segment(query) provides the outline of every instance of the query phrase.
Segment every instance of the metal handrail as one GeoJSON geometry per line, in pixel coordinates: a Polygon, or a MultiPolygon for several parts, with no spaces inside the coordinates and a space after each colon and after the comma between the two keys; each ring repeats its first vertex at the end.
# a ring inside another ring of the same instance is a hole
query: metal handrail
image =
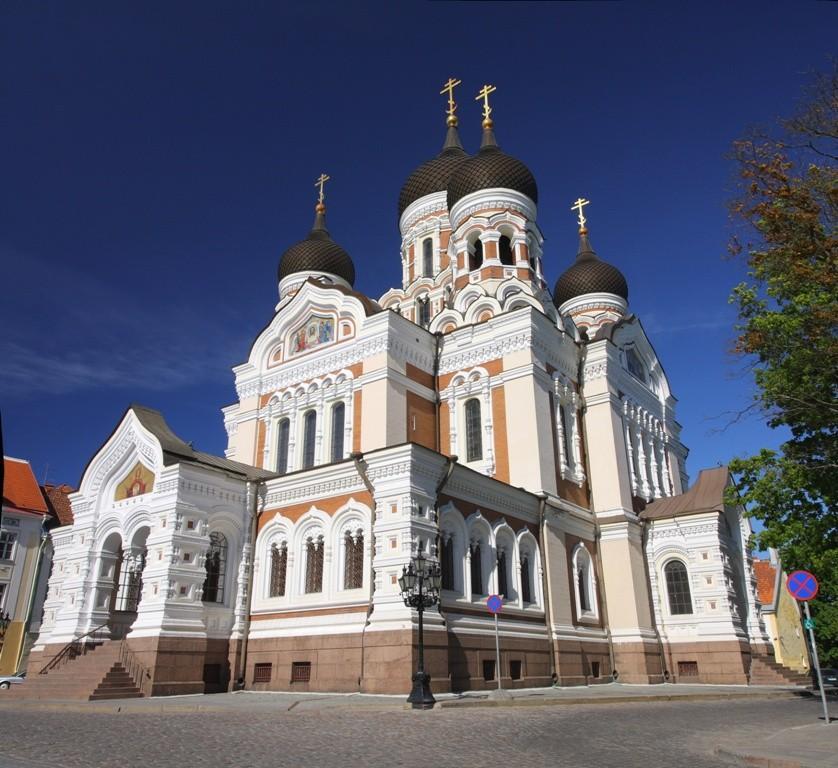
{"type": "Polygon", "coordinates": [[[120,643],[119,660],[120,662],[139,689],[144,693],[144,683],[146,678],[150,679],[150,675],[146,669],[138,660],[135,653],[128,647],[127,641],[124,637],[120,643]]]}
{"type": "Polygon", "coordinates": [[[109,637],[106,633],[99,634],[108,627],[108,622],[106,622],[75,638],[68,643],[40,670],[39,674],[45,675],[50,671],[75,658],[86,653],[89,645],[95,645],[97,640],[103,641],[109,637]],[[93,642],[80,642],[91,638],[93,642]]]}

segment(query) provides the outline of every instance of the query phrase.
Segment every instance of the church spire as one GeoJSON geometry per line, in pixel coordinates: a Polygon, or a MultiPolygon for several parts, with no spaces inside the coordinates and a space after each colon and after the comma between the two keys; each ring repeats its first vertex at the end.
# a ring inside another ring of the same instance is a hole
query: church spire
{"type": "Polygon", "coordinates": [[[444,153],[451,150],[458,151],[463,150],[458,131],[458,119],[456,115],[457,104],[454,99],[454,88],[461,84],[461,80],[450,77],[440,92],[440,95],[448,93],[448,107],[446,111],[447,116],[446,121],[448,128],[442,151],[444,153]]]}
{"type": "Polygon", "coordinates": [[[329,237],[327,228],[326,230],[325,215],[326,209],[324,187],[326,182],[330,180],[330,177],[324,173],[321,173],[314,186],[319,188],[318,197],[318,201],[315,207],[315,219],[310,236],[316,236],[316,233],[322,233],[322,236],[329,237]]]}
{"type": "Polygon", "coordinates": [[[482,123],[483,131],[480,150],[491,149],[498,149],[493,130],[493,121],[491,118],[492,109],[489,103],[489,95],[497,90],[495,85],[485,84],[475,98],[476,101],[483,100],[483,119],[482,123]]]}
{"type": "Polygon", "coordinates": [[[584,214],[584,206],[588,205],[592,201],[579,197],[575,202],[571,208],[572,211],[578,211],[579,238],[579,246],[577,254],[577,259],[586,255],[596,257],[588,238],[588,230],[586,226],[587,220],[584,214]]]}

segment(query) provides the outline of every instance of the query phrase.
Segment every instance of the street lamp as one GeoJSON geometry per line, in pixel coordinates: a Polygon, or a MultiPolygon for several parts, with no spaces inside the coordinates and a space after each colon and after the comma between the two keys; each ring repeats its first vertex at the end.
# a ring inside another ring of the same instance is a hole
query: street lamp
{"type": "Polygon", "coordinates": [[[418,614],[419,647],[417,672],[412,676],[412,690],[407,700],[414,709],[432,709],[435,703],[430,687],[430,675],[425,672],[424,664],[423,614],[425,609],[436,605],[439,601],[441,581],[441,571],[438,563],[426,561],[421,552],[404,567],[398,582],[405,605],[417,609],[418,614]]]}

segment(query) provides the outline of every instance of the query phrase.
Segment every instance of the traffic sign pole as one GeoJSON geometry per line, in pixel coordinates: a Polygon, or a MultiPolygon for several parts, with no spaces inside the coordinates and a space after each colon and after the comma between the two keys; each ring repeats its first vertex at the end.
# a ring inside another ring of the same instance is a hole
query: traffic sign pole
{"type": "Polygon", "coordinates": [[[813,627],[808,601],[802,601],[806,618],[806,624],[811,646],[813,663],[816,671],[824,713],[824,720],[827,725],[830,723],[827,701],[820,669],[813,627]]]}
{"type": "Polygon", "coordinates": [[[498,691],[502,691],[501,668],[501,662],[499,644],[499,628],[498,615],[497,611],[494,615],[496,649],[496,663],[497,685],[498,691]]]}

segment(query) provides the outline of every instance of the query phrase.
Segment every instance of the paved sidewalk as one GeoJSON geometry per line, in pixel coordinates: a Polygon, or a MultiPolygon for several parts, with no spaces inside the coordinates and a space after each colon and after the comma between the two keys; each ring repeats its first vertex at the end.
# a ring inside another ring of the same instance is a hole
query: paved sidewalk
{"type": "Polygon", "coordinates": [[[834,768],[838,763],[838,721],[832,720],[828,726],[822,719],[817,723],[792,727],[779,730],[772,735],[756,743],[733,743],[720,745],[714,752],[720,757],[730,759],[740,764],[765,768],[834,768]]]}

